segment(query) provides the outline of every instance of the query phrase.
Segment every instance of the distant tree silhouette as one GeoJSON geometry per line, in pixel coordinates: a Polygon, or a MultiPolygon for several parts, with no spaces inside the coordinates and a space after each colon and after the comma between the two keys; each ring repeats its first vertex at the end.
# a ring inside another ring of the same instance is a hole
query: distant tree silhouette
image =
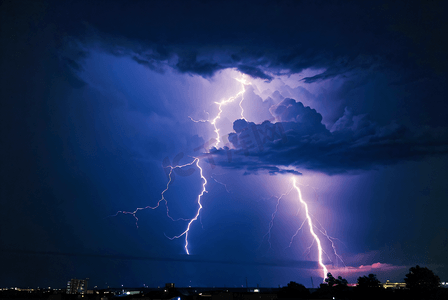
{"type": "Polygon", "coordinates": [[[334,276],[330,273],[327,273],[327,277],[325,280],[330,288],[336,285],[345,286],[347,286],[348,283],[346,279],[345,279],[340,276],[339,275],[337,279],[333,277],[334,276]]]}
{"type": "Polygon", "coordinates": [[[325,278],[325,282],[327,282],[328,286],[331,287],[335,285],[336,285],[336,280],[331,273],[327,273],[327,278],[325,278]]]}
{"type": "Polygon", "coordinates": [[[367,276],[359,277],[357,281],[358,283],[358,287],[361,288],[380,288],[381,286],[381,284],[379,280],[377,279],[375,274],[370,274],[367,276]]]}
{"type": "Polygon", "coordinates": [[[287,286],[282,288],[279,292],[279,295],[278,293],[279,298],[305,298],[303,299],[309,298],[310,293],[309,291],[304,285],[291,281],[291,282],[287,284],[287,286]]]}
{"type": "Polygon", "coordinates": [[[350,291],[346,284],[348,284],[347,280],[339,276],[336,279],[331,273],[327,273],[327,277],[325,280],[326,284],[321,284],[320,287],[312,296],[315,299],[350,299],[350,291]]]}
{"type": "Polygon", "coordinates": [[[293,281],[291,281],[291,282],[287,284],[287,288],[289,289],[300,290],[304,288],[306,289],[306,287],[304,285],[297,283],[293,281]]]}
{"type": "Polygon", "coordinates": [[[340,276],[339,275],[337,281],[339,286],[340,285],[346,286],[348,285],[348,281],[340,276]]]}
{"type": "Polygon", "coordinates": [[[432,271],[425,267],[421,267],[417,265],[416,267],[411,267],[408,274],[404,275],[406,276],[405,281],[408,288],[415,291],[431,291],[437,289],[440,285],[440,278],[436,275],[432,271]]]}

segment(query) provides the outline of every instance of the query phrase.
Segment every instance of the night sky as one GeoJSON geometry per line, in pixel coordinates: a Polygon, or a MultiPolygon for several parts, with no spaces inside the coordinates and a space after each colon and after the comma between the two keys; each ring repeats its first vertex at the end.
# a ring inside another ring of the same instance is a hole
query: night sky
{"type": "Polygon", "coordinates": [[[0,194],[0,286],[63,287],[70,278],[90,278],[89,286],[158,286],[170,281],[179,286],[240,286],[244,285],[274,287],[296,281],[309,287],[322,281],[322,269],[318,263],[318,252],[293,183],[294,177],[306,203],[324,252],[322,259],[329,271],[355,282],[358,277],[373,273],[381,280],[402,281],[411,266],[427,266],[444,281],[448,281],[448,84],[447,1],[148,1],[1,1],[0,12],[1,185],[0,194]],[[189,223],[187,256],[184,235],[189,223]],[[199,212],[198,200],[206,179],[199,212]],[[171,170],[169,166],[187,165],[171,170]]]}

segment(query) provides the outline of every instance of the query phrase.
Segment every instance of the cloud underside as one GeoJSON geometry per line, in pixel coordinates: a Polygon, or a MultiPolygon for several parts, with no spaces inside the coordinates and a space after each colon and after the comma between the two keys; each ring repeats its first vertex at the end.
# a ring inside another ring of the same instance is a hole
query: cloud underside
{"type": "Polygon", "coordinates": [[[409,2],[407,12],[402,14],[402,4],[377,1],[362,3],[318,4],[313,1],[302,1],[281,3],[265,1],[239,3],[235,1],[187,1],[172,1],[157,2],[134,2],[124,10],[121,1],[107,1],[107,13],[100,2],[96,3],[79,2],[68,4],[53,3],[53,11],[47,17],[61,26],[61,30],[79,41],[88,43],[93,40],[105,50],[118,55],[130,55],[136,62],[155,70],[162,70],[161,65],[168,65],[183,73],[195,74],[209,78],[216,72],[225,68],[234,68],[253,77],[268,80],[280,72],[297,73],[307,68],[326,69],[322,73],[304,78],[304,82],[310,83],[335,77],[349,71],[368,70],[375,66],[380,66],[402,70],[419,72],[419,66],[428,66],[439,71],[446,71],[448,65],[445,57],[446,45],[442,43],[431,43],[427,41],[440,41],[445,37],[446,23],[436,2],[409,2]],[[437,30],[421,30],[422,25],[438,24],[437,30]],[[426,11],[429,16],[423,20],[413,12],[426,11]],[[142,13],[129,14],[130,10],[142,13]],[[419,26],[414,22],[419,17],[419,26]],[[319,18],[314,17],[319,11],[319,18]]]}
{"type": "MultiPolygon", "coordinates": [[[[424,99],[426,114],[439,115],[438,121],[446,118],[440,113],[445,107],[442,94],[446,94],[447,49],[444,40],[448,26],[443,13],[445,8],[433,1],[408,3],[407,12],[402,12],[402,5],[388,1],[364,3],[317,4],[313,1],[278,2],[237,3],[233,1],[197,1],[193,4],[189,1],[134,2],[124,9],[121,1],[108,1],[106,13],[101,2],[75,2],[68,5],[53,2],[51,13],[43,13],[46,22],[58,25],[59,32],[64,32],[59,53],[62,62],[75,74],[82,68],[82,61],[92,47],[119,56],[126,56],[158,73],[172,67],[179,72],[210,78],[220,70],[233,68],[254,78],[270,81],[278,75],[290,75],[313,69],[313,74],[300,79],[303,85],[336,79],[344,83],[339,91],[342,96],[334,98],[336,104],[329,104],[328,111],[338,103],[362,102],[370,90],[358,90],[368,74],[382,73],[387,84],[408,84],[405,88],[412,90],[410,85],[418,81],[422,84],[408,100],[394,100],[395,94],[388,95],[392,102],[397,101],[395,107],[408,106],[412,114],[419,115],[411,109],[424,99]],[[435,88],[430,94],[427,82],[434,82],[435,88]],[[420,17],[421,10],[427,13],[426,18],[420,17]]],[[[270,113],[276,118],[276,123],[248,124],[244,132],[235,131],[229,138],[229,149],[213,149],[215,163],[225,167],[244,169],[247,174],[265,171],[271,174],[298,173],[305,168],[331,174],[370,169],[403,161],[416,160],[432,155],[447,154],[447,134],[445,129],[424,128],[412,129],[393,123],[381,127],[362,115],[352,115],[349,110],[329,129],[322,124],[322,115],[297,101],[271,107],[270,113]],[[267,127],[274,127],[283,131],[266,137],[267,127]],[[248,145],[246,134],[252,135],[252,144],[248,145]]],[[[375,96],[374,102],[357,111],[364,112],[387,101],[375,96]]],[[[423,124],[437,118],[416,119],[416,123],[423,124]]],[[[384,112],[393,110],[385,107],[384,112]]]]}
{"type": "Polygon", "coordinates": [[[273,123],[266,121],[261,124],[257,124],[240,119],[235,121],[233,127],[235,131],[228,136],[229,142],[227,147],[211,150],[214,156],[215,163],[227,168],[244,169],[246,174],[257,173],[261,171],[265,171],[272,175],[289,173],[297,174],[298,170],[313,170],[329,174],[335,174],[374,169],[380,166],[392,165],[405,161],[419,160],[429,156],[448,154],[448,131],[444,128],[422,128],[412,131],[406,127],[392,123],[386,126],[380,126],[370,120],[364,115],[354,115],[347,109],[342,117],[328,130],[321,122],[322,118],[315,110],[305,106],[301,103],[287,98],[270,109],[277,122],[273,123]]]}

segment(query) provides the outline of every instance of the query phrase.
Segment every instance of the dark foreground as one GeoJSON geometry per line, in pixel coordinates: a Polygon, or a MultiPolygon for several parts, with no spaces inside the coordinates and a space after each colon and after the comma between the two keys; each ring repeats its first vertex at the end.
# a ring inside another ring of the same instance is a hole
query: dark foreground
{"type": "Polygon", "coordinates": [[[293,288],[219,288],[170,288],[152,289],[148,288],[140,289],[111,289],[90,291],[86,294],[70,295],[65,293],[65,291],[49,290],[45,290],[30,292],[24,291],[8,290],[0,291],[0,299],[31,300],[124,300],[153,300],[157,299],[194,300],[237,300],[241,299],[256,300],[295,299],[381,299],[379,300],[398,299],[416,300],[423,299],[448,299],[448,289],[442,288],[418,291],[406,289],[390,289],[376,288],[368,289],[348,287],[332,287],[324,286],[317,289],[308,289],[302,286],[293,288]]]}

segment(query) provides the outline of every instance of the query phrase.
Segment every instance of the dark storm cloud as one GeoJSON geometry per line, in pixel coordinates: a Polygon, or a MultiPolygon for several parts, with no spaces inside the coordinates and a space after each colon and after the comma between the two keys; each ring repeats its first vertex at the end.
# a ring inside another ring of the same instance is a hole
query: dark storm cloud
{"type": "Polygon", "coordinates": [[[265,165],[257,164],[259,165],[246,166],[246,170],[243,175],[249,175],[253,174],[256,175],[260,174],[257,172],[266,172],[270,175],[285,174],[302,175],[302,173],[292,169],[282,169],[278,167],[269,165],[265,165]]]}
{"type": "Polygon", "coordinates": [[[183,73],[189,73],[196,74],[200,75],[204,77],[210,77],[217,71],[224,68],[224,67],[215,62],[212,62],[204,60],[197,60],[197,55],[193,53],[194,54],[189,54],[180,56],[179,61],[176,65],[177,69],[183,73]]]}
{"type": "MultiPolygon", "coordinates": [[[[404,2],[376,1],[338,1],[324,4],[316,1],[246,1],[242,3],[235,1],[199,1],[135,1],[124,4],[120,1],[70,2],[49,1],[42,9],[40,25],[35,28],[43,28],[43,24],[57,24],[57,32],[54,36],[56,48],[65,53],[70,48],[67,44],[80,44],[86,49],[97,48],[115,55],[128,56],[138,63],[158,72],[173,68],[182,73],[199,75],[208,78],[224,68],[234,68],[253,77],[269,80],[275,75],[296,73],[309,69],[322,71],[301,79],[304,84],[316,84],[324,81],[339,80],[338,89],[328,90],[328,94],[316,99],[315,108],[319,107],[329,123],[333,123],[347,105],[357,114],[369,112],[372,119],[383,125],[391,120],[421,125],[448,126],[444,112],[448,109],[448,104],[443,97],[447,92],[446,78],[448,67],[446,58],[447,44],[443,42],[448,34],[448,25],[444,17],[447,12],[446,2],[436,1],[408,1],[404,2]],[[430,112],[420,109],[423,98],[427,107],[438,107],[430,112]],[[377,109],[390,104],[404,109],[377,109]],[[404,89],[411,95],[406,98],[400,89],[404,89]]],[[[76,68],[70,67],[74,85],[81,85],[76,80],[76,68]]],[[[72,61],[66,60],[66,65],[74,65],[72,61]]],[[[24,6],[32,6],[26,0],[24,6]]]]}
{"type": "Polygon", "coordinates": [[[271,106],[270,110],[271,114],[275,117],[277,121],[283,122],[287,122],[291,121],[295,122],[300,123],[304,126],[319,127],[322,131],[325,127],[321,125],[322,117],[316,110],[309,107],[305,106],[300,102],[297,102],[293,99],[287,98],[278,104],[271,106]]]}
{"type": "Polygon", "coordinates": [[[255,173],[264,169],[271,174],[294,172],[288,171],[282,171],[278,168],[303,168],[333,174],[362,170],[374,169],[380,166],[396,164],[403,161],[418,160],[431,155],[443,155],[448,153],[448,130],[444,128],[424,128],[414,131],[406,127],[393,122],[386,126],[381,126],[369,120],[366,115],[353,115],[348,108],[342,116],[329,131],[321,122],[322,116],[314,110],[292,99],[287,98],[278,104],[271,107],[271,112],[278,119],[277,124],[266,121],[261,124],[246,121],[241,119],[234,122],[234,133],[229,134],[229,141],[235,149],[231,150],[227,148],[213,151],[219,157],[218,164],[228,168],[245,169],[247,173],[255,173]]]}
{"type": "Polygon", "coordinates": [[[132,59],[136,62],[147,67],[152,70],[156,71],[161,70],[156,66],[157,62],[155,62],[152,60],[148,60],[142,59],[136,56],[133,56],[132,59]]]}
{"type": "Polygon", "coordinates": [[[258,68],[250,66],[244,65],[240,65],[239,67],[238,65],[238,70],[241,72],[251,76],[251,77],[256,78],[264,79],[268,81],[272,81],[270,80],[274,79],[270,76],[266,74],[258,68]]]}
{"type": "MultiPolygon", "coordinates": [[[[222,68],[234,67],[251,76],[270,80],[270,76],[260,69],[287,70],[294,73],[307,68],[326,68],[325,73],[304,79],[306,83],[331,78],[354,69],[369,69],[373,63],[397,71],[405,68],[412,73],[422,71],[421,66],[445,73],[448,62],[443,54],[448,50],[446,44],[441,42],[448,33],[446,21],[442,21],[446,12],[446,3],[437,1],[391,2],[387,1],[333,2],[324,4],[314,1],[246,1],[242,3],[235,1],[135,1],[125,4],[120,1],[106,1],[63,3],[53,1],[46,11],[46,17],[59,26],[61,32],[88,43],[90,39],[101,39],[105,48],[112,52],[123,47],[142,54],[149,50],[158,54],[156,60],[163,61],[176,55],[178,62],[171,65],[181,71],[209,77],[222,68]],[[210,55],[209,59],[197,59],[197,55],[210,55]]],[[[142,64],[145,59],[139,57],[142,64]]]]}

